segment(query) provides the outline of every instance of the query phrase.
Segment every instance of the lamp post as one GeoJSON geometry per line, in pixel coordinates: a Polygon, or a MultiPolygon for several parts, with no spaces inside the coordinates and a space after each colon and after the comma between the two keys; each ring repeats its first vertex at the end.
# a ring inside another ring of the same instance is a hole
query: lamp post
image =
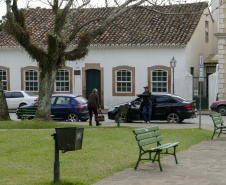
{"type": "Polygon", "coordinates": [[[173,95],[174,93],[174,69],[176,66],[177,61],[174,59],[174,55],[170,62],[170,65],[173,70],[173,95]]]}

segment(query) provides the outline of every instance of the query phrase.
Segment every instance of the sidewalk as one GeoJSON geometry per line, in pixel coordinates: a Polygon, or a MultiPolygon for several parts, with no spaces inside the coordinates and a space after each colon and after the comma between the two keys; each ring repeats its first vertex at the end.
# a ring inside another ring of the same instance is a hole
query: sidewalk
{"type": "Polygon", "coordinates": [[[177,157],[179,164],[175,165],[175,161],[173,156],[167,156],[162,158],[161,163],[163,168],[163,172],[160,172],[159,168],[158,163],[153,163],[155,164],[149,162],[139,165],[136,171],[132,168],[126,169],[123,171],[113,175],[94,184],[97,185],[155,185],[159,184],[176,185],[226,185],[226,135],[222,134],[219,138],[215,136],[213,140],[204,141],[199,144],[195,145],[184,151],[177,152],[177,157]]]}
{"type": "MultiPolygon", "coordinates": [[[[216,113],[217,112],[210,111],[212,110],[204,109],[201,111],[202,116],[203,115],[208,115],[216,113]]],[[[109,109],[102,109],[102,113],[105,114],[107,114],[108,110],[109,109]]],[[[197,110],[198,115],[199,114],[199,110],[197,110]]]]}

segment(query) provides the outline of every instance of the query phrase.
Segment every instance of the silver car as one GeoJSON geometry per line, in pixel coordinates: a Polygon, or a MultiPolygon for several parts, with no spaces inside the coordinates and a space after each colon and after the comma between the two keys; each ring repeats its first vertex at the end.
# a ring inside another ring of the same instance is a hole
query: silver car
{"type": "Polygon", "coordinates": [[[19,107],[27,105],[30,105],[38,101],[38,96],[31,92],[21,91],[6,91],[5,94],[6,100],[8,105],[8,109],[17,109],[19,107]]]}

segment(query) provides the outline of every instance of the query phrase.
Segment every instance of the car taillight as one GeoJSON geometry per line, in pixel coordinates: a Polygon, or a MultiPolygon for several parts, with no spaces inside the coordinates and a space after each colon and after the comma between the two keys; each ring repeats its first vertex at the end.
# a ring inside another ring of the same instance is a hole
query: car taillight
{"type": "Polygon", "coordinates": [[[185,107],[187,109],[192,109],[192,105],[190,104],[185,107]]]}
{"type": "Polygon", "coordinates": [[[86,109],[82,106],[75,106],[75,108],[82,110],[86,109]]]}
{"type": "Polygon", "coordinates": [[[37,102],[38,100],[38,98],[34,99],[34,102],[37,102]]]}

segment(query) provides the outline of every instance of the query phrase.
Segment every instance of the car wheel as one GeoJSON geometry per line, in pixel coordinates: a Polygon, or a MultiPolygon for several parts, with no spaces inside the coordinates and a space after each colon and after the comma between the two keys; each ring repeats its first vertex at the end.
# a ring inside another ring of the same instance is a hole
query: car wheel
{"type": "Polygon", "coordinates": [[[219,113],[223,116],[225,116],[226,114],[226,107],[224,106],[220,106],[218,109],[218,113],[219,113]]]}
{"type": "Polygon", "coordinates": [[[22,103],[18,106],[21,107],[27,105],[26,103],[22,103]]]}
{"type": "Polygon", "coordinates": [[[74,113],[70,113],[69,115],[68,113],[67,120],[70,122],[78,122],[79,120],[79,119],[78,115],[74,113]]]}
{"type": "Polygon", "coordinates": [[[180,121],[180,119],[177,113],[170,113],[167,117],[168,124],[169,123],[179,123],[180,121]]]}
{"type": "Polygon", "coordinates": [[[119,120],[119,122],[122,123],[126,123],[127,121],[127,116],[124,114],[118,115],[120,114],[116,114],[115,117],[115,122],[118,123],[118,118],[119,120]]]}

